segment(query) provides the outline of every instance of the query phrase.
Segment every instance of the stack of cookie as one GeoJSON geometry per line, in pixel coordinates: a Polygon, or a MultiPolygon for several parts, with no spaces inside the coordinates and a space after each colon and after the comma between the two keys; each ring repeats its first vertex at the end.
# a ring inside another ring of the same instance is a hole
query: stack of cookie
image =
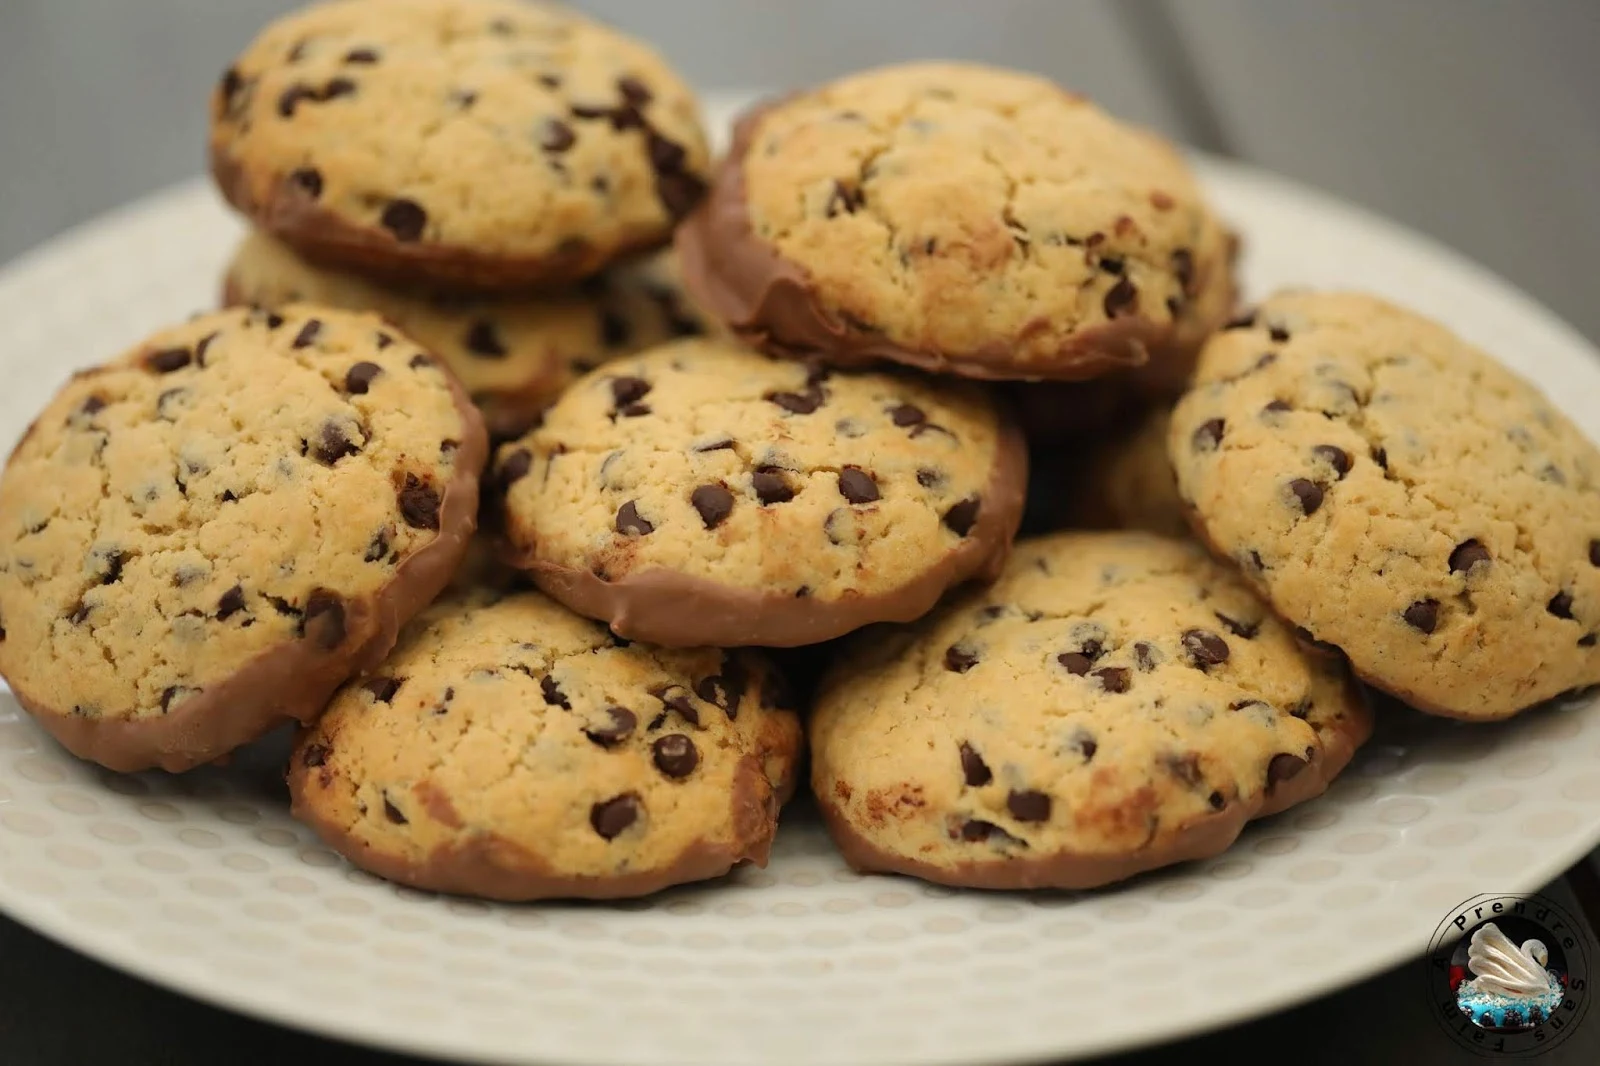
{"type": "Polygon", "coordinates": [[[220,192],[255,226],[235,251],[223,286],[226,303],[269,307],[294,300],[380,313],[440,356],[460,378],[497,439],[520,434],[571,380],[610,358],[701,329],[701,319],[679,296],[670,259],[655,254],[703,190],[709,153],[693,95],[648,46],[558,9],[497,0],[369,0],[316,6],[268,27],[228,70],[212,100],[211,163],[220,192]]]}
{"type": "Polygon", "coordinates": [[[1364,681],[1431,713],[1493,720],[1600,678],[1600,453],[1528,385],[1439,326],[1368,295],[1287,292],[1234,317],[1233,239],[1173,147],[1034,76],[966,65],[918,64],[869,71],[753,109],[712,173],[689,93],[651,51],[583,18],[512,0],[336,0],[276,23],[229,70],[216,94],[212,147],[218,182],[256,225],[228,271],[230,309],[197,318],[68,383],[17,447],[0,482],[0,669],[25,707],[73,752],[119,771],[215,762],[285,719],[301,724],[288,772],[294,812],[354,863],[406,885],[502,899],[632,896],[765,861],[809,734],[812,790],[833,838],[852,865],[970,887],[1091,887],[1228,848],[1246,824],[1322,793],[1373,730],[1364,681]],[[625,256],[667,240],[675,239],[687,299],[625,256]]]}

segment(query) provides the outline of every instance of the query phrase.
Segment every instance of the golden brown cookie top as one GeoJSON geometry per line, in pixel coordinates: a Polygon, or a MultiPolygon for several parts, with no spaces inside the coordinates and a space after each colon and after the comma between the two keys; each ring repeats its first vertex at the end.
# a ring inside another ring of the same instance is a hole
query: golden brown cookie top
{"type": "Polygon", "coordinates": [[[519,559],[551,593],[579,611],[620,624],[623,635],[663,643],[792,645],[825,639],[869,622],[916,617],[948,586],[999,564],[1018,525],[1025,463],[1019,439],[982,387],[901,374],[830,373],[712,340],[687,340],[614,361],[574,385],[530,435],[499,449],[495,478],[504,489],[507,533],[519,559]]]}
{"type": "Polygon", "coordinates": [[[861,633],[824,682],[810,723],[816,790],[850,855],[869,866],[988,887],[1084,887],[1227,846],[1245,820],[1319,793],[1370,731],[1370,718],[1355,686],[1335,662],[1308,654],[1238,577],[1194,544],[1141,533],[1070,533],[1019,541],[1004,574],[993,586],[958,598],[907,630],[861,633]]]}
{"type": "MultiPolygon", "coordinates": [[[[191,714],[257,658],[295,646],[355,661],[369,632],[371,607],[389,587],[416,582],[416,561],[447,540],[452,567],[475,519],[476,481],[487,451],[482,424],[446,370],[375,316],[293,304],[273,313],[233,310],[206,315],[152,336],[119,361],[76,375],[46,407],[11,456],[0,485],[0,670],[35,713],[85,723],[158,723],[191,714]]],[[[444,570],[423,580],[435,590],[449,578],[444,570]]]]}
{"type": "Polygon", "coordinates": [[[508,287],[582,277],[627,250],[658,245],[699,197],[709,160],[696,102],[685,85],[650,47],[563,8],[508,0],[333,0],[286,16],[264,29],[229,68],[213,97],[211,143],[214,170],[224,194],[239,210],[305,253],[375,273],[462,285],[508,287]]]}
{"type": "Polygon", "coordinates": [[[1036,76],[967,64],[917,63],[868,71],[771,104],[744,117],[708,201],[680,234],[687,278],[702,302],[742,332],[776,349],[815,351],[832,358],[886,358],[986,378],[1084,378],[1145,360],[1144,348],[1164,345],[1190,317],[1185,309],[1205,291],[1228,291],[1229,242],[1179,152],[1151,133],[1118,122],[1084,99],[1036,76]]]}
{"type": "Polygon", "coordinates": [[[289,778],[296,812],[358,864],[419,887],[504,898],[631,895],[724,872],[741,859],[765,860],[779,805],[790,789],[799,745],[799,723],[769,662],[758,653],[621,645],[604,629],[532,591],[506,594],[480,589],[453,593],[419,616],[377,674],[349,684],[298,743],[289,778]]]}
{"type": "Polygon", "coordinates": [[[1285,617],[1345,651],[1359,674],[1421,708],[1463,718],[1498,718],[1600,677],[1600,457],[1593,444],[1534,387],[1439,324],[1375,297],[1357,293],[1290,292],[1275,296],[1206,346],[1192,391],[1175,410],[1169,441],[1180,493],[1192,506],[1202,531],[1220,553],[1232,559],[1285,617]]]}

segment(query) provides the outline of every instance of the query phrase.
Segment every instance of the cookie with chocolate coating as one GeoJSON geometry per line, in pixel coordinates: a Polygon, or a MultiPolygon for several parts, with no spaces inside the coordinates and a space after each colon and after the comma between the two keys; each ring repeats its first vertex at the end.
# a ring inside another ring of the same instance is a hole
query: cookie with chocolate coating
{"type": "Polygon", "coordinates": [[[400,626],[435,597],[451,578],[475,528],[480,476],[488,448],[482,421],[453,377],[414,343],[371,315],[293,304],[275,312],[223,311],[157,333],[115,362],[75,375],[48,404],[14,451],[0,479],[0,671],[22,705],[72,753],[122,772],[155,767],[176,771],[217,759],[285,720],[313,718],[344,679],[376,665],[393,645],[400,626]]]}
{"type": "Polygon", "coordinates": [[[685,340],[611,362],[573,385],[530,435],[500,447],[494,466],[511,562],[532,572],[541,589],[578,612],[608,622],[620,636],[666,645],[787,647],[821,642],[875,621],[908,621],[927,611],[947,588],[999,570],[1020,520],[1027,463],[1020,436],[982,386],[903,374],[831,372],[714,340],[685,340]]]}

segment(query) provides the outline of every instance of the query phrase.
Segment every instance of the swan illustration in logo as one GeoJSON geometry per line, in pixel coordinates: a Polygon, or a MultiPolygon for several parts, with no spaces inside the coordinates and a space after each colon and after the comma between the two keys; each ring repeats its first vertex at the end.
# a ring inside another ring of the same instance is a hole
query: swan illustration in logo
{"type": "Polygon", "coordinates": [[[1478,927],[1472,934],[1468,955],[1468,969],[1473,976],[1460,984],[1457,991],[1457,1005],[1474,1023],[1486,1029],[1517,1030],[1532,1028],[1550,1016],[1551,1011],[1563,1001],[1564,989],[1556,974],[1548,968],[1549,954],[1545,944],[1537,939],[1528,939],[1519,946],[1491,922],[1478,927]]]}

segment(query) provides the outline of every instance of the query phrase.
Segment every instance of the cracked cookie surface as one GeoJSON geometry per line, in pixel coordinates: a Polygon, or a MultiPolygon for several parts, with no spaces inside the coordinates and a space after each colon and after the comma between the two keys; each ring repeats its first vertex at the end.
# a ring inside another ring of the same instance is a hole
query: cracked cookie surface
{"type": "Polygon", "coordinates": [[[384,276],[472,288],[508,288],[579,279],[626,252],[661,245],[702,193],[710,157],[691,92],[650,47],[562,8],[508,0],[337,0],[288,15],[265,29],[227,70],[212,99],[211,168],[225,197],[256,223],[310,257],[384,276]]]}
{"type": "Polygon", "coordinates": [[[511,900],[563,897],[616,898],[721,875],[743,861],[765,865],[781,805],[791,793],[802,733],[779,676],[759,653],[708,649],[667,650],[616,641],[605,629],[533,591],[505,594],[477,588],[447,596],[415,620],[378,674],[349,684],[297,743],[288,774],[295,814],[359,867],[418,888],[511,900]]]}
{"type": "Polygon", "coordinates": [[[1308,654],[1238,577],[1195,544],[1142,533],[1067,533],[1018,542],[1005,572],[993,586],[955,599],[913,627],[860,633],[824,680],[809,722],[813,788],[835,840],[856,869],[905,873],[947,884],[989,888],[1089,888],[1179,861],[1221,853],[1248,821],[1320,794],[1371,732],[1371,717],[1358,688],[1335,660],[1308,654]]]}
{"type": "Polygon", "coordinates": [[[1213,215],[1177,149],[1146,131],[1119,123],[1085,100],[1035,76],[967,64],[919,63],[868,71],[761,107],[740,120],[728,158],[718,165],[710,196],[677,234],[687,282],[699,301],[749,339],[774,351],[812,353],[840,362],[886,359],[977,377],[1082,379],[1146,363],[1147,352],[1175,361],[1180,378],[1200,334],[1231,303],[1233,238],[1213,215]]]}
{"type": "Polygon", "coordinates": [[[225,302],[266,306],[303,301],[378,313],[441,358],[454,371],[485,418],[494,440],[521,435],[573,380],[609,360],[678,337],[705,333],[705,319],[683,298],[668,260],[607,271],[576,287],[497,298],[421,293],[378,285],[353,274],[313,265],[273,238],[255,230],[238,245],[225,277],[225,302]]]}
{"type": "Polygon", "coordinates": [[[1027,461],[1019,435],[980,386],[897,374],[832,373],[712,340],[687,340],[614,361],[572,386],[533,433],[498,450],[494,471],[513,557],[550,594],[581,613],[608,621],[619,635],[665,645],[788,646],[817,643],[870,622],[917,618],[949,587],[999,569],[1020,519],[1027,461]]]}
{"type": "Polygon", "coordinates": [[[1287,620],[1344,651],[1358,675],[1425,711],[1470,719],[1499,719],[1568,690],[1600,681],[1600,490],[1600,453],[1535,387],[1435,322],[1366,294],[1290,292],[1273,297],[1206,346],[1192,391],[1175,410],[1168,443],[1182,497],[1190,504],[1197,528],[1221,556],[1229,557],[1287,620]]]}
{"type": "Polygon", "coordinates": [[[488,451],[482,422],[453,378],[414,344],[373,316],[291,305],[271,314],[236,310],[207,315],[156,334],[118,361],[75,375],[40,414],[11,456],[0,482],[0,669],[21,703],[72,752],[121,771],[157,766],[176,771],[219,757],[286,718],[310,718],[347,675],[374,665],[393,644],[398,627],[447,584],[475,527],[478,481],[488,451]]]}

